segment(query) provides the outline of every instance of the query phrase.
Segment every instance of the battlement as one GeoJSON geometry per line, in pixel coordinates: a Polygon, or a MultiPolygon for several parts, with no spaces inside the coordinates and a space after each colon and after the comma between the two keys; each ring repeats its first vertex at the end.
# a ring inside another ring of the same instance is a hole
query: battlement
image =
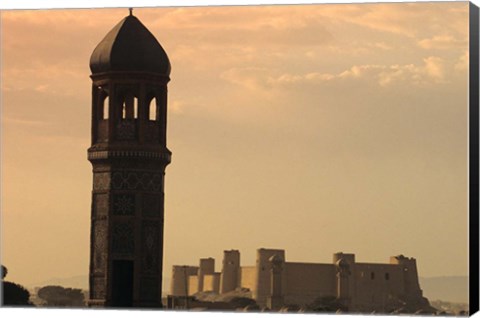
{"type": "Polygon", "coordinates": [[[173,266],[174,282],[172,282],[172,295],[185,294],[185,284],[190,295],[203,291],[210,291],[220,295],[237,290],[248,290],[259,306],[277,309],[284,304],[308,305],[321,297],[334,297],[347,308],[352,311],[363,312],[386,312],[397,306],[399,302],[409,302],[416,306],[427,306],[429,301],[422,297],[422,292],[419,285],[415,258],[409,258],[402,255],[392,256],[389,263],[356,263],[355,254],[339,252],[333,254],[333,263],[311,263],[287,262],[284,249],[275,249],[259,248],[256,252],[256,262],[254,266],[240,266],[240,252],[236,250],[225,250],[221,273],[214,273],[214,258],[204,258],[200,260],[200,266],[173,266]],[[187,275],[175,274],[183,270],[187,275]]]}
{"type": "Polygon", "coordinates": [[[349,253],[338,252],[334,254],[333,255],[333,263],[336,264],[339,260],[343,259],[344,260],[349,264],[354,264],[355,262],[355,254],[349,253]]]}

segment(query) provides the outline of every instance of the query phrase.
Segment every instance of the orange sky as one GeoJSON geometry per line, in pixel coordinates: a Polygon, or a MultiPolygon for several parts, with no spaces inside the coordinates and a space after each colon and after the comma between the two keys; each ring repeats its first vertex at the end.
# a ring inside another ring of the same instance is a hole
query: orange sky
{"type": "MultiPolygon", "coordinates": [[[[417,258],[420,276],[466,275],[468,270],[467,165],[468,2],[442,3],[238,7],[135,9],[134,14],[152,31],[169,55],[173,67],[169,91],[168,146],[174,154],[166,172],[165,239],[165,275],[169,277],[172,264],[196,264],[200,257],[215,256],[218,269],[223,249],[240,249],[243,264],[252,264],[257,247],[285,248],[287,261],[330,262],[332,252],[355,252],[359,261],[386,262],[390,255],[403,254],[417,258]]],[[[88,274],[91,174],[91,167],[85,156],[90,140],[90,84],[88,62],[96,43],[129,12],[125,9],[2,11],[2,261],[9,269],[9,279],[27,285],[52,278],[88,274]]]]}

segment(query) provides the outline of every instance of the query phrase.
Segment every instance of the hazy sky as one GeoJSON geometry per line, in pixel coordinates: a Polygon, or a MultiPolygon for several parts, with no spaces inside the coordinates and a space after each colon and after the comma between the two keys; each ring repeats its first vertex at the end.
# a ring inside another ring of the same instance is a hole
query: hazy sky
{"type": "MultiPolygon", "coordinates": [[[[174,156],[166,171],[165,236],[164,272],[169,277],[172,264],[197,264],[200,257],[216,257],[219,272],[224,249],[240,249],[242,265],[253,264],[257,247],[286,249],[287,261],[331,262],[332,252],[354,252],[360,262],[387,262],[390,255],[403,254],[417,258],[420,276],[466,275],[468,258],[467,169],[468,2],[442,3],[289,6],[134,9],[134,14],[152,31],[169,55],[172,67],[169,89],[168,146],[174,156]]],[[[2,263],[8,267],[10,280],[27,285],[51,278],[88,274],[92,172],[85,155],[90,142],[90,54],[105,34],[129,12],[125,9],[4,11],[1,18],[2,170],[2,263]]]]}

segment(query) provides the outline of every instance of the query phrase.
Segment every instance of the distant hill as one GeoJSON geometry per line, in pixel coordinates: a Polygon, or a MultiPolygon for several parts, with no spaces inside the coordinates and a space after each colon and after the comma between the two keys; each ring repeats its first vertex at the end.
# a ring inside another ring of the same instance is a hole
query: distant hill
{"type": "Polygon", "coordinates": [[[56,285],[61,286],[67,288],[76,288],[84,290],[88,290],[89,281],[87,275],[77,275],[77,276],[58,278],[52,278],[48,280],[32,284],[27,286],[29,289],[33,289],[36,287],[42,287],[50,285],[56,285]]]}
{"type": "Polygon", "coordinates": [[[468,276],[447,276],[445,277],[420,277],[419,279],[421,288],[425,297],[427,297],[430,301],[439,300],[450,302],[463,303],[469,303],[468,295],[468,276]]]}
{"type": "MultiPolygon", "coordinates": [[[[26,287],[31,290],[34,290],[35,287],[43,287],[49,285],[58,285],[67,288],[76,288],[88,291],[89,285],[89,279],[87,275],[77,275],[77,276],[58,278],[52,278],[48,280],[28,285],[26,287]]],[[[167,295],[170,289],[170,277],[163,277],[163,287],[162,294],[167,295]]]]}
{"type": "MultiPolygon", "coordinates": [[[[420,285],[423,291],[425,297],[432,301],[437,300],[460,303],[468,303],[468,276],[448,276],[446,277],[419,277],[420,285]]],[[[78,275],[73,277],[61,278],[54,278],[26,286],[28,288],[33,290],[36,287],[41,287],[49,285],[58,285],[69,288],[79,288],[84,290],[88,290],[88,275],[78,275]]],[[[171,277],[163,277],[163,294],[165,295],[169,293],[171,277]]]]}

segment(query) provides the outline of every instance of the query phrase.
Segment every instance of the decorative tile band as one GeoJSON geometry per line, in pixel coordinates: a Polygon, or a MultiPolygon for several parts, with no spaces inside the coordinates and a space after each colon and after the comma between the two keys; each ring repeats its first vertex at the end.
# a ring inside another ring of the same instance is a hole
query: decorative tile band
{"type": "Polygon", "coordinates": [[[169,164],[171,160],[171,152],[161,152],[139,151],[134,151],[120,150],[118,151],[94,151],[88,152],[88,159],[91,160],[107,159],[116,158],[133,158],[156,159],[160,159],[164,160],[169,164]]]}

